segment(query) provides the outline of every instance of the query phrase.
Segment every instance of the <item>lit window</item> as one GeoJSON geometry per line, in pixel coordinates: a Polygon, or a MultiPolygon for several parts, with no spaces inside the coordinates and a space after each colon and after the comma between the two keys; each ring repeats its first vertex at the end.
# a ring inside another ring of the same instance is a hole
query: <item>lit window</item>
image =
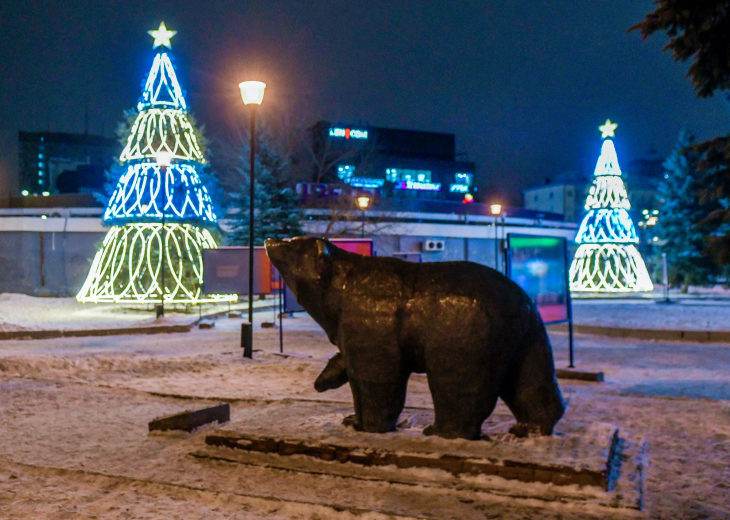
{"type": "Polygon", "coordinates": [[[353,176],[355,171],[355,167],[351,165],[340,165],[337,169],[338,178],[342,180],[347,184],[353,176]]]}
{"type": "Polygon", "coordinates": [[[39,180],[38,183],[40,185],[44,184],[43,183],[43,180],[39,180]]]}
{"type": "Polygon", "coordinates": [[[394,168],[386,169],[386,179],[390,182],[402,182],[413,181],[421,183],[430,183],[432,172],[427,170],[400,169],[394,168]]]}
{"type": "Polygon", "coordinates": [[[40,169],[38,173],[39,177],[43,177],[43,171],[40,171],[40,169]]]}
{"type": "Polygon", "coordinates": [[[38,162],[38,166],[39,168],[43,168],[44,164],[43,162],[38,162]]]}
{"type": "Polygon", "coordinates": [[[38,155],[38,159],[42,159],[44,158],[44,154],[40,153],[38,155]]]}
{"type": "Polygon", "coordinates": [[[473,174],[467,173],[455,173],[455,184],[459,184],[468,186],[472,186],[473,182],[473,174]]]}

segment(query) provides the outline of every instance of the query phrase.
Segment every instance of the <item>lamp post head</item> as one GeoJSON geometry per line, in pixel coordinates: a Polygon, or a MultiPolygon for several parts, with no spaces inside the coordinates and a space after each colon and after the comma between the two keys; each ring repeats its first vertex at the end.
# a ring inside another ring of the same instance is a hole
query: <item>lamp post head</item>
{"type": "Polygon", "coordinates": [[[368,208],[370,201],[370,197],[366,196],[362,196],[357,198],[357,203],[361,210],[364,210],[368,208]]]}
{"type": "Polygon", "coordinates": [[[261,105],[264,95],[266,84],[259,81],[244,81],[239,84],[243,101],[245,105],[253,104],[256,105],[261,105]]]}
{"type": "Polygon", "coordinates": [[[499,215],[502,211],[502,207],[501,204],[493,204],[491,205],[490,206],[490,210],[491,214],[495,216],[499,215]]]}
{"type": "Polygon", "coordinates": [[[161,151],[155,155],[155,159],[158,165],[162,168],[167,168],[171,164],[173,157],[173,153],[165,151],[161,151]]]}

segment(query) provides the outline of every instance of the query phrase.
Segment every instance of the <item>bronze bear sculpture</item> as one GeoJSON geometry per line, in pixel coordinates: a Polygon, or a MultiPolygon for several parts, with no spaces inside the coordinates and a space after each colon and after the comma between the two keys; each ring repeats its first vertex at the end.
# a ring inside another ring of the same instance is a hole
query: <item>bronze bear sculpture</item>
{"type": "Polygon", "coordinates": [[[564,412],[565,406],[556,378],[551,346],[545,328],[533,302],[519,286],[496,270],[468,261],[413,263],[390,257],[366,257],[339,249],[326,239],[299,237],[287,242],[268,239],[265,244],[268,255],[299,303],[322,328],[339,351],[329,362],[314,385],[319,392],[350,383],[356,413],[349,421],[356,429],[368,432],[393,432],[405,403],[407,383],[411,373],[426,373],[434,406],[436,421],[423,432],[449,438],[480,439],[482,424],[494,409],[498,398],[502,398],[518,421],[511,431],[519,436],[534,432],[549,436],[564,412]]]}

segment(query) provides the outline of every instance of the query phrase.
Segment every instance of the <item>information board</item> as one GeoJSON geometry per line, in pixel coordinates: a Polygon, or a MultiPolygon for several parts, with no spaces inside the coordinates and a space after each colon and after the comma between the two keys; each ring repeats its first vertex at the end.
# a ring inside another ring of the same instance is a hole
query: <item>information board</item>
{"type": "MultiPolygon", "coordinates": [[[[203,293],[208,294],[248,294],[249,247],[222,247],[220,248],[203,250],[203,293]]],[[[263,246],[254,247],[254,294],[261,295],[272,293],[272,266],[263,246]]]]}
{"type": "Polygon", "coordinates": [[[565,238],[508,234],[507,273],[535,302],[545,324],[566,322],[571,320],[571,305],[568,280],[567,244],[565,238]]]}

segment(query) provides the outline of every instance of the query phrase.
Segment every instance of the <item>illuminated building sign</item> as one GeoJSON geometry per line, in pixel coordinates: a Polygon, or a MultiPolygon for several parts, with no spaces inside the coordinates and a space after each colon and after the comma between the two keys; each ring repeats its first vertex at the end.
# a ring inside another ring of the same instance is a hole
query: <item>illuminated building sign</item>
{"type": "Polygon", "coordinates": [[[383,186],[386,180],[382,179],[368,178],[353,177],[349,182],[350,186],[362,188],[379,188],[383,186]]]}
{"type": "Polygon", "coordinates": [[[394,188],[402,190],[409,190],[432,191],[441,191],[441,183],[421,182],[409,180],[405,181],[401,181],[395,184],[394,188]]]}
{"type": "Polygon", "coordinates": [[[465,184],[459,184],[453,183],[455,184],[450,184],[449,192],[453,193],[468,193],[469,191],[469,186],[465,184]]]}
{"type": "Polygon", "coordinates": [[[368,131],[366,130],[333,127],[329,129],[329,133],[330,137],[335,137],[349,139],[368,139],[368,131]]]}

